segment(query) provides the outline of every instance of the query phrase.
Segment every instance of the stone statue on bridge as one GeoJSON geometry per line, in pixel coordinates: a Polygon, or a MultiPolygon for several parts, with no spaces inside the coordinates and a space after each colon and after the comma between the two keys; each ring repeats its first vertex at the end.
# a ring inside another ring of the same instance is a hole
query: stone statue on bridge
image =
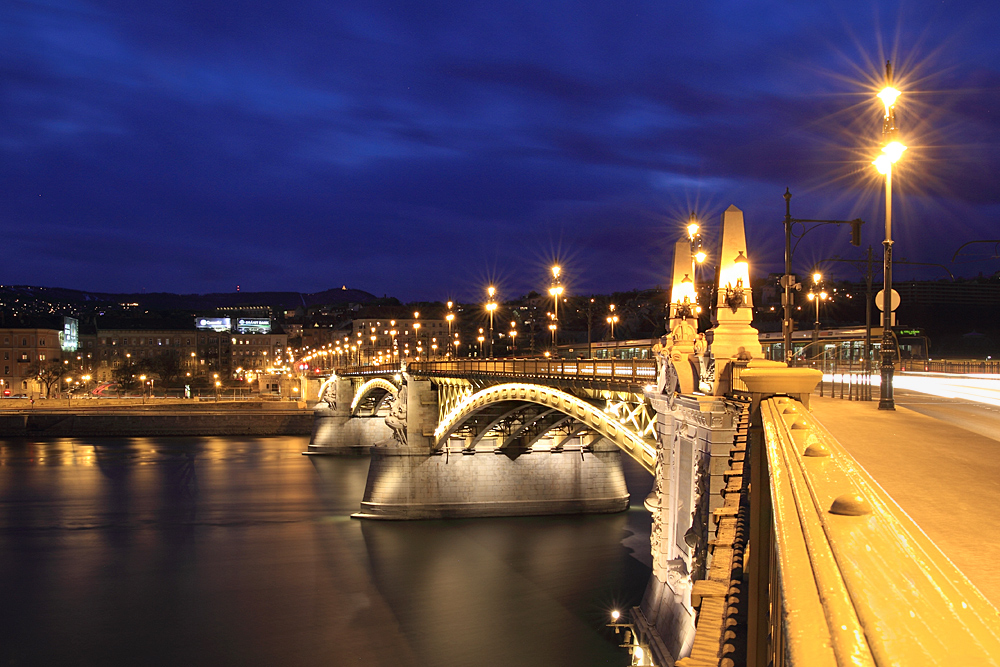
{"type": "Polygon", "coordinates": [[[329,405],[331,409],[336,410],[337,404],[337,379],[335,375],[326,381],[322,395],[320,396],[320,400],[325,402],[329,405]]]}
{"type": "Polygon", "coordinates": [[[659,394],[666,394],[669,406],[673,408],[674,397],[677,392],[679,384],[679,377],[674,363],[673,354],[675,343],[673,337],[663,336],[653,347],[653,351],[657,365],[657,380],[656,389],[659,394]]]}
{"type": "Polygon", "coordinates": [[[386,425],[390,427],[395,440],[403,447],[407,446],[407,387],[404,383],[396,395],[388,397],[389,408],[389,412],[385,419],[386,425]]]}

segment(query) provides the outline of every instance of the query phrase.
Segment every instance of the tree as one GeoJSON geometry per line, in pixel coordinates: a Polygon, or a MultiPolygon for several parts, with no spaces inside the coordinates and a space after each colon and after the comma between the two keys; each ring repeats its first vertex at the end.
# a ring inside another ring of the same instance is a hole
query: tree
{"type": "Polygon", "coordinates": [[[150,371],[158,376],[160,380],[166,383],[171,383],[182,373],[182,368],[179,351],[172,350],[167,350],[148,360],[148,366],[150,371]]]}
{"type": "Polygon", "coordinates": [[[53,386],[58,386],[65,371],[64,365],[58,359],[34,362],[29,369],[29,374],[33,376],[45,390],[45,396],[50,398],[53,386]]]}
{"type": "Polygon", "coordinates": [[[120,397],[124,393],[132,390],[139,384],[136,376],[138,369],[137,365],[132,362],[130,358],[126,358],[124,362],[113,370],[112,375],[113,379],[117,384],[117,392],[120,397]]]}

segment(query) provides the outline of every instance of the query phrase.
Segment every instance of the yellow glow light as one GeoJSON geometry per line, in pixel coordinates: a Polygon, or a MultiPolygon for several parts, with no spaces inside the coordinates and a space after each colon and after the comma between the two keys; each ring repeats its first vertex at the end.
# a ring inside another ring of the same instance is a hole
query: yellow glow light
{"type": "Polygon", "coordinates": [[[884,154],[877,157],[872,163],[876,168],[879,173],[884,175],[888,173],[891,169],[892,162],[890,157],[884,154]]]}
{"type": "Polygon", "coordinates": [[[697,233],[699,229],[699,225],[692,222],[687,227],[689,238],[693,239],[697,233]]]}
{"type": "Polygon", "coordinates": [[[552,267],[552,273],[554,278],[558,278],[559,275],[561,270],[561,266],[556,265],[552,267]]]}
{"type": "Polygon", "coordinates": [[[705,260],[707,256],[705,252],[701,251],[700,251],[695,254],[696,261],[699,263],[703,263],[705,260]]]}
{"type": "Polygon", "coordinates": [[[887,115],[889,108],[893,106],[895,101],[901,93],[899,90],[891,87],[887,87],[878,93],[877,97],[882,100],[886,110],[887,115]]]}
{"type": "Polygon", "coordinates": [[[889,156],[889,157],[893,163],[897,162],[900,158],[902,153],[908,148],[897,141],[894,141],[882,148],[883,153],[889,156]]]}

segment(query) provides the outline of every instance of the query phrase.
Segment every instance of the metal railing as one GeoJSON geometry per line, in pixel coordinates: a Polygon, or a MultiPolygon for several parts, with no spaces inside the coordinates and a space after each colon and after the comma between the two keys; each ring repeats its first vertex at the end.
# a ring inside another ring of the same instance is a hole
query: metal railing
{"type": "MultiPolygon", "coordinates": [[[[407,364],[407,370],[410,374],[424,376],[457,377],[467,376],[522,377],[529,378],[616,382],[638,385],[655,384],[657,371],[655,361],[629,360],[573,360],[551,359],[487,359],[482,360],[427,362],[412,362],[407,364]]],[[[338,375],[380,375],[399,371],[399,365],[384,365],[341,368],[337,370],[338,375]]]]}
{"type": "Polygon", "coordinates": [[[390,363],[392,364],[368,365],[370,364],[339,367],[334,369],[338,376],[383,376],[387,374],[399,373],[401,370],[401,363],[390,363]]]}
{"type": "Polygon", "coordinates": [[[905,359],[898,362],[899,372],[928,372],[962,374],[1000,374],[1000,360],[933,360],[905,359]]]}
{"type": "Polygon", "coordinates": [[[872,364],[868,364],[863,360],[841,360],[835,357],[800,360],[795,366],[799,368],[811,368],[823,372],[823,379],[818,386],[818,395],[851,400],[861,400],[868,401],[872,400],[873,377],[878,377],[878,368],[872,364]]]}
{"type": "Polygon", "coordinates": [[[748,456],[751,465],[750,558],[747,563],[748,588],[746,664],[755,667],[861,665],[995,665],[1000,663],[1000,618],[997,611],[823,427],[794,399],[782,397],[760,401],[759,429],[752,430],[748,456]]]}

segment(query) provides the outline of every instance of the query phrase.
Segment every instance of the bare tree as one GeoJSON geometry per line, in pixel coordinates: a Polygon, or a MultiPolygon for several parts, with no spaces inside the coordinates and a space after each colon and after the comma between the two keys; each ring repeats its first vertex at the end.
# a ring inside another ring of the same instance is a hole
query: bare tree
{"type": "Polygon", "coordinates": [[[156,374],[163,383],[170,383],[180,376],[182,368],[179,352],[171,349],[167,350],[148,360],[148,367],[150,372],[156,374]]]}
{"type": "Polygon", "coordinates": [[[65,371],[64,365],[57,358],[52,360],[36,361],[29,367],[29,372],[39,383],[44,389],[44,393],[47,398],[51,397],[53,387],[58,387],[61,379],[65,371]]]}
{"type": "Polygon", "coordinates": [[[113,380],[117,383],[117,392],[119,397],[124,393],[132,390],[139,384],[136,375],[139,369],[137,365],[127,358],[124,362],[113,370],[112,375],[113,380]]]}

